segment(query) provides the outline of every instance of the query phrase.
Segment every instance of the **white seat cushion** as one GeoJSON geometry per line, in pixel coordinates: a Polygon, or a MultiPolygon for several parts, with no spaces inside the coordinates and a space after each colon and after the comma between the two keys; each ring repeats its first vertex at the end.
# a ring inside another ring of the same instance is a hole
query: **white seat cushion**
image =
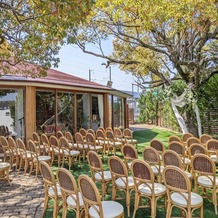
{"type": "Polygon", "coordinates": [[[97,146],[93,147],[95,146],[90,146],[89,149],[92,150],[102,150],[104,148],[101,146],[97,146]]]}
{"type": "MultiPolygon", "coordinates": [[[[48,191],[49,195],[54,197],[55,195],[54,189],[53,188],[55,187],[49,187],[49,190],[48,191]]],[[[56,184],[58,197],[61,197],[61,190],[59,184],[56,184]]]]}
{"type": "MultiPolygon", "coordinates": [[[[104,180],[106,181],[110,181],[112,179],[111,172],[109,171],[103,171],[104,176],[104,180]]],[[[102,175],[101,177],[102,173],[100,172],[96,173],[95,174],[95,178],[97,181],[101,181],[102,179],[102,175]]]]}
{"type": "Polygon", "coordinates": [[[186,175],[187,175],[189,179],[192,178],[192,174],[187,171],[184,171],[186,175]]]}
{"type": "Polygon", "coordinates": [[[51,160],[51,157],[49,156],[38,156],[38,161],[46,161],[44,162],[49,161],[51,160]]]}
{"type": "MultiPolygon", "coordinates": [[[[115,182],[117,186],[121,188],[125,188],[126,187],[125,182],[126,182],[126,178],[124,177],[121,178],[123,179],[119,178],[115,181],[115,182]]],[[[128,177],[128,181],[129,187],[134,187],[134,182],[133,177],[128,177]]]]}
{"type": "MultiPolygon", "coordinates": [[[[145,183],[147,184],[142,184],[138,187],[140,192],[145,195],[149,195],[150,196],[152,192],[151,191],[152,184],[150,183],[145,183]]],[[[166,187],[162,184],[158,183],[154,183],[154,194],[157,195],[161,195],[165,193],[166,191],[166,187]]]]}
{"type": "MultiPolygon", "coordinates": [[[[184,196],[176,192],[175,192],[171,194],[172,203],[175,204],[176,204],[180,206],[187,207],[187,203],[186,199],[188,196],[188,194],[183,192],[184,196]]],[[[203,199],[200,195],[193,192],[191,192],[191,206],[193,206],[198,205],[203,203],[203,199]]]]}
{"type": "MultiPolygon", "coordinates": [[[[74,199],[74,197],[77,201],[76,195],[71,195],[73,196],[68,196],[67,199],[67,203],[69,207],[71,207],[75,208],[76,207],[76,203],[74,199]]],[[[81,193],[79,192],[78,191],[79,203],[80,207],[83,207],[84,205],[84,204],[81,193]]]]}
{"type": "Polygon", "coordinates": [[[210,157],[214,162],[218,162],[218,158],[217,155],[211,155],[210,157]]]}
{"type": "MultiPolygon", "coordinates": [[[[212,187],[212,185],[213,177],[211,176],[206,177],[208,176],[199,176],[197,181],[199,184],[200,185],[206,187],[212,187]]],[[[218,187],[218,177],[216,177],[216,184],[218,187]]]]}
{"type": "MultiPolygon", "coordinates": [[[[157,175],[159,174],[158,170],[158,166],[156,166],[152,165],[151,168],[154,174],[157,175]]],[[[160,173],[162,173],[164,168],[164,166],[160,166],[160,173]]]]}
{"type": "Polygon", "coordinates": [[[69,155],[72,156],[76,156],[80,155],[80,152],[76,150],[72,150],[68,151],[64,150],[64,155],[69,156],[69,155]]]}
{"type": "MultiPolygon", "coordinates": [[[[113,218],[118,217],[122,214],[124,210],[123,206],[119,203],[114,201],[102,201],[102,205],[103,215],[104,218],[113,218]]],[[[93,218],[100,218],[99,214],[96,211],[93,207],[90,207],[89,212],[90,217],[93,218]]]]}

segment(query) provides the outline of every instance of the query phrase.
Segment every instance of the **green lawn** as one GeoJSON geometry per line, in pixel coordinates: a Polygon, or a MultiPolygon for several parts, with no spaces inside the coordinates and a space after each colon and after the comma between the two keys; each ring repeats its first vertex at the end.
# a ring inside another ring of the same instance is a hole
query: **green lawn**
{"type": "MultiPolygon", "coordinates": [[[[134,138],[138,140],[138,148],[139,158],[142,158],[142,151],[144,147],[148,146],[150,141],[155,138],[161,140],[164,144],[167,149],[168,137],[177,134],[175,135],[182,136],[173,132],[156,128],[152,128],[154,129],[136,131],[133,133],[134,137],[134,138]]],[[[79,165],[74,165],[72,168],[71,172],[74,176],[77,179],[79,175],[84,174],[86,174],[90,176],[90,171],[87,162],[82,162],[81,168],[79,165]]],[[[204,199],[204,217],[208,217],[213,218],[218,217],[218,216],[215,215],[214,208],[211,200],[204,199]]],[[[136,217],[140,218],[141,217],[150,217],[151,210],[148,208],[145,209],[138,209],[137,214],[136,212],[136,217]]],[[[157,218],[165,218],[166,214],[164,208],[157,208],[157,218]]],[[[48,208],[46,212],[45,217],[48,218],[52,217],[52,209],[48,208]]],[[[134,192],[132,197],[133,197],[130,210],[131,212],[130,218],[132,214],[134,209],[134,192]]],[[[108,169],[107,161],[107,157],[103,159],[104,169],[108,169]]],[[[125,217],[127,217],[127,214],[125,204],[125,200],[123,201],[118,201],[124,206],[125,212],[125,217]]],[[[67,218],[68,217],[74,218],[75,216],[74,212],[68,212],[67,218]]],[[[179,216],[179,210],[175,209],[174,211],[173,209],[173,216],[179,216]]],[[[110,194],[111,188],[110,184],[109,187],[109,193],[106,197],[106,200],[110,200],[111,198],[110,194]]],[[[54,174],[56,172],[57,168],[58,167],[54,166],[53,167],[54,174]]],[[[118,156],[122,157],[121,153],[117,152],[118,156]]],[[[58,218],[59,217],[61,217],[61,212],[60,210],[58,218]]],[[[198,214],[196,211],[195,215],[198,216],[198,214]]],[[[52,204],[52,201],[50,201],[49,204],[52,204]]],[[[69,166],[65,166],[66,168],[69,166]]]]}

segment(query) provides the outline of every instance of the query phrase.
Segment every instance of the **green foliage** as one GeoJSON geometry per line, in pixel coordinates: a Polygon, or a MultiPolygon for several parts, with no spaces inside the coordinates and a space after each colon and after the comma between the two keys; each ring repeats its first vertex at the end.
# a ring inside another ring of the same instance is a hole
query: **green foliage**
{"type": "MultiPolygon", "coordinates": [[[[177,120],[172,109],[171,104],[169,99],[165,97],[163,90],[159,88],[160,89],[156,89],[148,91],[145,95],[141,95],[138,101],[139,103],[139,122],[144,123],[150,124],[161,125],[164,127],[169,128],[176,131],[179,131],[179,128],[177,120]],[[163,121],[160,123],[158,122],[159,119],[163,121]]],[[[179,89],[176,85],[175,87],[177,87],[179,91],[179,89]]]]}
{"type": "Polygon", "coordinates": [[[213,129],[217,129],[218,127],[218,76],[217,74],[210,78],[211,79],[198,90],[198,100],[199,98],[198,104],[200,109],[202,122],[203,130],[206,133],[212,134],[214,137],[218,137],[218,134],[214,135],[213,129]]]}
{"type": "Polygon", "coordinates": [[[42,76],[46,73],[45,69],[49,68],[53,64],[56,68],[59,60],[56,56],[61,46],[65,42],[67,35],[67,31],[70,29],[76,29],[77,26],[84,21],[88,13],[93,2],[92,0],[70,1],[72,0],[58,1],[48,0],[44,1],[38,0],[33,1],[31,0],[23,0],[19,1],[1,1],[0,6],[0,17],[1,21],[0,26],[0,68],[4,70],[0,72],[0,75],[22,73],[25,75],[29,74],[34,77],[39,75],[42,76]],[[32,67],[30,68],[26,62],[30,62],[41,66],[39,67],[32,67]],[[11,67],[15,65],[17,67],[11,67]]]}

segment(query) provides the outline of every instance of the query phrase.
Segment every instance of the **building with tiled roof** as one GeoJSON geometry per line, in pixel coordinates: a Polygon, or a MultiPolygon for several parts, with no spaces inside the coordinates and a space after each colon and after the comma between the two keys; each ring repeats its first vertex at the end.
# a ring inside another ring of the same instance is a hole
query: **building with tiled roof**
{"type": "Polygon", "coordinates": [[[4,114],[5,117],[10,116],[10,119],[0,119],[0,127],[7,126],[7,134],[13,134],[13,136],[22,138],[27,140],[32,138],[32,132],[37,131],[48,135],[55,134],[58,130],[74,133],[81,128],[92,128],[96,130],[99,126],[105,127],[110,126],[123,128],[128,127],[128,110],[126,98],[130,96],[127,93],[90,81],[68,74],[53,69],[49,69],[47,72],[47,76],[34,78],[20,74],[5,75],[0,71],[0,85],[0,111],[4,113],[3,109],[8,112],[4,114]],[[9,122],[3,123],[3,120],[12,120],[9,122]]]}

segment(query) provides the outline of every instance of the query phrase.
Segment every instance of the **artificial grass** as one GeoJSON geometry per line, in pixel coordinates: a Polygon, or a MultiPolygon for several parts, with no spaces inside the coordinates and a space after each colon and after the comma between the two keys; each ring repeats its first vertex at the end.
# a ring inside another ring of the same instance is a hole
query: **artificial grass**
{"type": "MultiPolygon", "coordinates": [[[[138,140],[138,150],[139,158],[142,159],[142,151],[144,147],[148,146],[150,141],[155,138],[161,140],[167,149],[168,144],[168,140],[169,136],[174,135],[180,136],[182,135],[171,131],[155,128],[152,129],[135,131],[133,134],[133,137],[138,140]]],[[[79,165],[75,164],[72,168],[71,172],[77,181],[80,174],[85,174],[91,176],[88,163],[86,160],[86,162],[82,162],[81,167],[79,165]]],[[[218,216],[215,215],[214,208],[211,198],[209,200],[204,198],[204,217],[217,218],[218,216]]],[[[148,208],[142,209],[138,209],[136,214],[136,218],[147,217],[151,217],[151,210],[148,208]]],[[[166,213],[165,208],[157,208],[157,213],[156,218],[166,218],[166,213]]],[[[46,211],[45,218],[53,217],[53,209],[49,207],[46,211]]],[[[134,193],[133,191],[132,196],[130,211],[131,213],[130,217],[131,217],[134,209],[134,193]]],[[[105,170],[109,169],[107,164],[108,159],[106,156],[102,161],[105,170]]],[[[111,200],[111,183],[109,186],[108,192],[106,196],[106,200],[111,200]]],[[[67,218],[76,218],[75,213],[72,211],[68,211],[67,218]]],[[[120,202],[124,207],[125,213],[125,217],[127,217],[127,212],[125,204],[125,200],[121,200],[117,202],[120,202]]],[[[180,216],[180,212],[176,207],[173,211],[173,216],[180,216]]],[[[57,166],[54,165],[52,168],[55,175],[56,174],[57,166]]],[[[122,157],[121,151],[117,151],[117,156],[122,157]]],[[[60,209],[58,216],[58,218],[63,216],[60,209]]],[[[194,216],[199,216],[198,211],[194,212],[194,216]]],[[[52,206],[52,199],[49,203],[50,206],[52,206]]],[[[100,183],[97,183],[100,190],[100,183]]],[[[125,194],[120,192],[123,196],[125,194]]],[[[65,167],[68,168],[67,164],[65,167]]]]}

